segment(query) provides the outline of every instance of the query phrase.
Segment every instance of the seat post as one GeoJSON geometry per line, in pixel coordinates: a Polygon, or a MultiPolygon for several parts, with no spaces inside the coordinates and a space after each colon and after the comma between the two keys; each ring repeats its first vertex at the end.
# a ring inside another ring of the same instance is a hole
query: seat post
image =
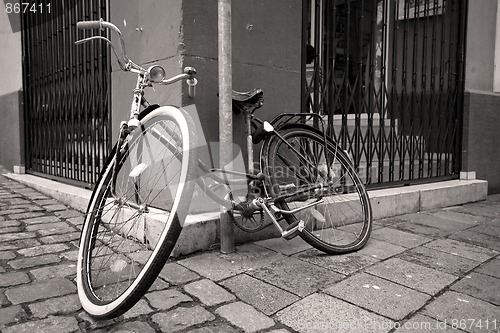
{"type": "Polygon", "coordinates": [[[253,148],[252,136],[252,132],[251,121],[252,113],[249,109],[245,108],[244,112],[245,120],[246,132],[247,154],[248,169],[248,173],[253,174],[254,174],[253,148]]]}

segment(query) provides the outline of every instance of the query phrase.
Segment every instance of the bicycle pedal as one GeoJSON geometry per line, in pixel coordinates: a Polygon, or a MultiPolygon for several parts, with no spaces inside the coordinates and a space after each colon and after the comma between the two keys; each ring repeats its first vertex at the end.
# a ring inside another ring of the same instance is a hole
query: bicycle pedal
{"type": "Polygon", "coordinates": [[[299,235],[299,234],[304,228],[304,221],[301,220],[289,225],[287,229],[283,231],[282,236],[285,240],[290,240],[294,238],[299,235]]]}

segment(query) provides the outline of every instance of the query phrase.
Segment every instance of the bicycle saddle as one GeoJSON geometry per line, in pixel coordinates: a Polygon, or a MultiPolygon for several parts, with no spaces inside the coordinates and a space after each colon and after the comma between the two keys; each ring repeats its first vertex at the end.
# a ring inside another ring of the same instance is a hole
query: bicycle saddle
{"type": "Polygon", "coordinates": [[[256,110],[254,109],[260,108],[263,104],[263,93],[262,89],[257,88],[252,91],[244,92],[232,91],[232,96],[233,106],[236,106],[240,111],[249,110],[252,112],[256,110]]]}

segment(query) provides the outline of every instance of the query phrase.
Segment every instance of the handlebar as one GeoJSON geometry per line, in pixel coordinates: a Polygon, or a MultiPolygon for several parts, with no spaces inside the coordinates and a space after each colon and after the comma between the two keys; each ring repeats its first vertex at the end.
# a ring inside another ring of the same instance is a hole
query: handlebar
{"type": "MultiPolygon", "coordinates": [[[[105,21],[101,18],[100,20],[84,21],[77,22],[77,29],[83,30],[96,29],[104,30],[106,28],[113,30],[119,38],[120,42],[120,56],[111,41],[108,38],[100,36],[94,36],[76,41],[75,44],[79,44],[90,41],[94,39],[101,39],[107,42],[111,47],[117,58],[120,68],[125,71],[131,71],[140,74],[145,74],[149,71],[131,61],[126,54],[125,43],[121,31],[117,26],[110,22],[105,21]]],[[[168,79],[164,79],[157,83],[165,85],[171,84],[185,78],[189,87],[188,94],[191,98],[195,96],[195,87],[197,83],[197,79],[195,78],[196,70],[192,67],[186,67],[183,74],[178,75],[168,79]]]]}

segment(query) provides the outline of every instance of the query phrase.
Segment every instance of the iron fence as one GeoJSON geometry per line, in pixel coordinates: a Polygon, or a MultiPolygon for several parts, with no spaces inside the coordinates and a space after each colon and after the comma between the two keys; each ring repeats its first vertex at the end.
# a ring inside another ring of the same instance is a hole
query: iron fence
{"type": "Polygon", "coordinates": [[[305,79],[303,99],[303,112],[320,113],[328,125],[328,135],[335,139],[349,154],[366,184],[374,186],[402,184],[458,177],[460,169],[461,138],[464,83],[464,56],[467,0],[304,0],[304,44],[303,70],[305,79]]]}
{"type": "Polygon", "coordinates": [[[107,0],[78,1],[74,0],[55,0],[51,2],[50,12],[46,10],[35,15],[21,15],[23,54],[23,78],[26,144],[26,166],[28,172],[86,186],[94,183],[110,148],[110,52],[103,43],[90,43],[77,46],[73,43],[83,36],[83,32],[77,32],[76,22],[82,20],[94,20],[107,17],[107,0]]]}

